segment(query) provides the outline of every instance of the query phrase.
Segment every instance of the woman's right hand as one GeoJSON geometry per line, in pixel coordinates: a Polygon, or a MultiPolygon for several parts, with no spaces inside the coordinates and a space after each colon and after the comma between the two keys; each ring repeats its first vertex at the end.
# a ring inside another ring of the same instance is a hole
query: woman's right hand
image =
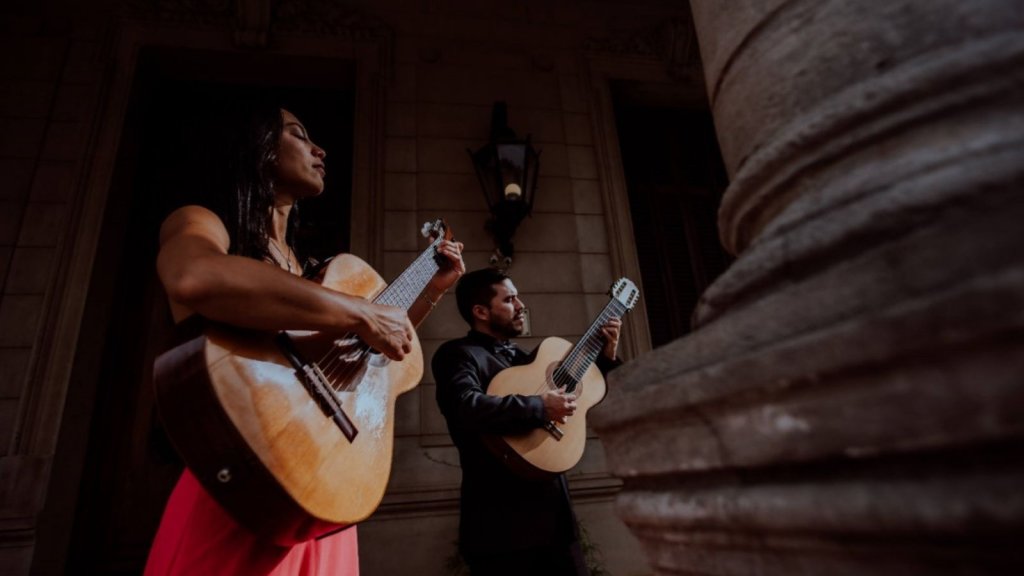
{"type": "Polygon", "coordinates": [[[400,361],[408,354],[412,352],[412,343],[414,329],[406,311],[400,308],[381,305],[370,302],[365,302],[366,307],[362,315],[363,319],[362,327],[355,332],[364,342],[390,359],[400,361]]]}

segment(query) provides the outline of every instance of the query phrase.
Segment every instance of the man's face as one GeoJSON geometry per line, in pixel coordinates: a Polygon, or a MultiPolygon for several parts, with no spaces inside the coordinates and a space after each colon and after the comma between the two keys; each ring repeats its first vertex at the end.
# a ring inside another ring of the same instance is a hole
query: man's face
{"type": "Polygon", "coordinates": [[[504,339],[512,338],[520,335],[524,327],[524,312],[525,306],[518,296],[518,292],[511,280],[507,279],[494,286],[496,293],[490,301],[486,314],[486,320],[490,331],[493,336],[504,339]]]}

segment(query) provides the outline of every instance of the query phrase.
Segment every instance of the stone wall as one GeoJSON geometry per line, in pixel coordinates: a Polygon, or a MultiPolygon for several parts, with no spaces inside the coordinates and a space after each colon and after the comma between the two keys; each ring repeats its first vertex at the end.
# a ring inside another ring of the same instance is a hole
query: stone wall
{"type": "MultiPolygon", "coordinates": [[[[515,262],[509,271],[531,311],[532,336],[521,340],[529,348],[550,334],[576,339],[607,301],[606,291],[622,267],[611,253],[606,210],[606,195],[597,164],[589,62],[579,49],[588,35],[576,27],[592,27],[594,36],[609,35],[605,16],[563,5],[564,13],[550,12],[542,26],[522,7],[508,7],[506,26],[491,28],[484,24],[489,11],[477,8],[431,14],[410,21],[395,14],[397,34],[395,77],[388,89],[383,207],[388,235],[383,242],[385,269],[395,275],[410,261],[419,245],[418,230],[422,222],[442,215],[467,246],[466,261],[470,269],[486,266],[494,245],[480,224],[487,218],[486,206],[466,150],[478,148],[489,137],[491,105],[499,99],[509,103],[509,124],[521,137],[530,134],[541,155],[541,169],[533,215],[518,228],[515,262]],[[455,17],[462,33],[456,38],[423,33],[450,25],[455,17]],[[483,34],[494,35],[490,42],[480,43],[483,34]]],[[[434,401],[434,379],[428,370],[422,385],[399,400],[395,466],[384,505],[360,530],[363,541],[402,543],[404,553],[397,557],[390,547],[363,547],[363,569],[382,574],[398,573],[407,565],[436,566],[438,556],[454,554],[457,522],[458,458],[434,401]],[[432,533],[431,538],[408,539],[409,530],[432,533]]],[[[647,570],[633,538],[613,516],[612,501],[620,483],[607,474],[601,445],[592,437],[583,462],[569,474],[579,515],[612,574],[644,574],[647,570]]],[[[445,340],[463,335],[467,329],[449,295],[419,331],[427,358],[445,340]]],[[[632,29],[661,23],[645,16],[632,29]]]]}
{"type": "Polygon", "coordinates": [[[0,96],[0,224],[0,471],[0,573],[27,574],[31,559],[37,516],[44,503],[73,351],[56,343],[76,333],[85,291],[66,282],[70,267],[89,267],[89,261],[75,261],[71,255],[89,247],[74,246],[77,214],[90,209],[81,205],[81,188],[91,165],[87,154],[95,134],[95,121],[102,91],[101,30],[92,23],[49,19],[37,14],[13,14],[4,17],[0,47],[3,87],[0,96]]]}

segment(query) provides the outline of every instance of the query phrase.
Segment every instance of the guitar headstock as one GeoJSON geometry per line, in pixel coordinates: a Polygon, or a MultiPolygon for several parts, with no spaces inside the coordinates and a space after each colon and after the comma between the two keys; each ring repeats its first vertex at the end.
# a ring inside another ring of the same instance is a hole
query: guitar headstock
{"type": "Polygon", "coordinates": [[[421,228],[421,233],[425,238],[429,238],[433,242],[441,238],[445,240],[450,240],[453,238],[453,234],[450,228],[443,219],[438,219],[432,222],[425,222],[421,228]]]}
{"type": "Polygon", "coordinates": [[[632,310],[639,298],[640,294],[639,290],[635,284],[627,278],[624,277],[617,280],[612,286],[610,290],[610,296],[623,305],[626,311],[632,310]]]}

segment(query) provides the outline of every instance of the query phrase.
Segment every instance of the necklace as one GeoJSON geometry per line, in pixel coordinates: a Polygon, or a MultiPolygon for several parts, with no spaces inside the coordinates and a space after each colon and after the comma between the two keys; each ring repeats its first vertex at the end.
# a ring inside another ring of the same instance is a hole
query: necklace
{"type": "MultiPolygon", "coordinates": [[[[278,246],[276,242],[272,240],[268,241],[268,243],[280,256],[283,261],[286,265],[288,273],[292,272],[292,261],[290,257],[285,255],[278,246]]],[[[291,248],[289,245],[288,248],[289,256],[292,252],[291,248]]]]}

